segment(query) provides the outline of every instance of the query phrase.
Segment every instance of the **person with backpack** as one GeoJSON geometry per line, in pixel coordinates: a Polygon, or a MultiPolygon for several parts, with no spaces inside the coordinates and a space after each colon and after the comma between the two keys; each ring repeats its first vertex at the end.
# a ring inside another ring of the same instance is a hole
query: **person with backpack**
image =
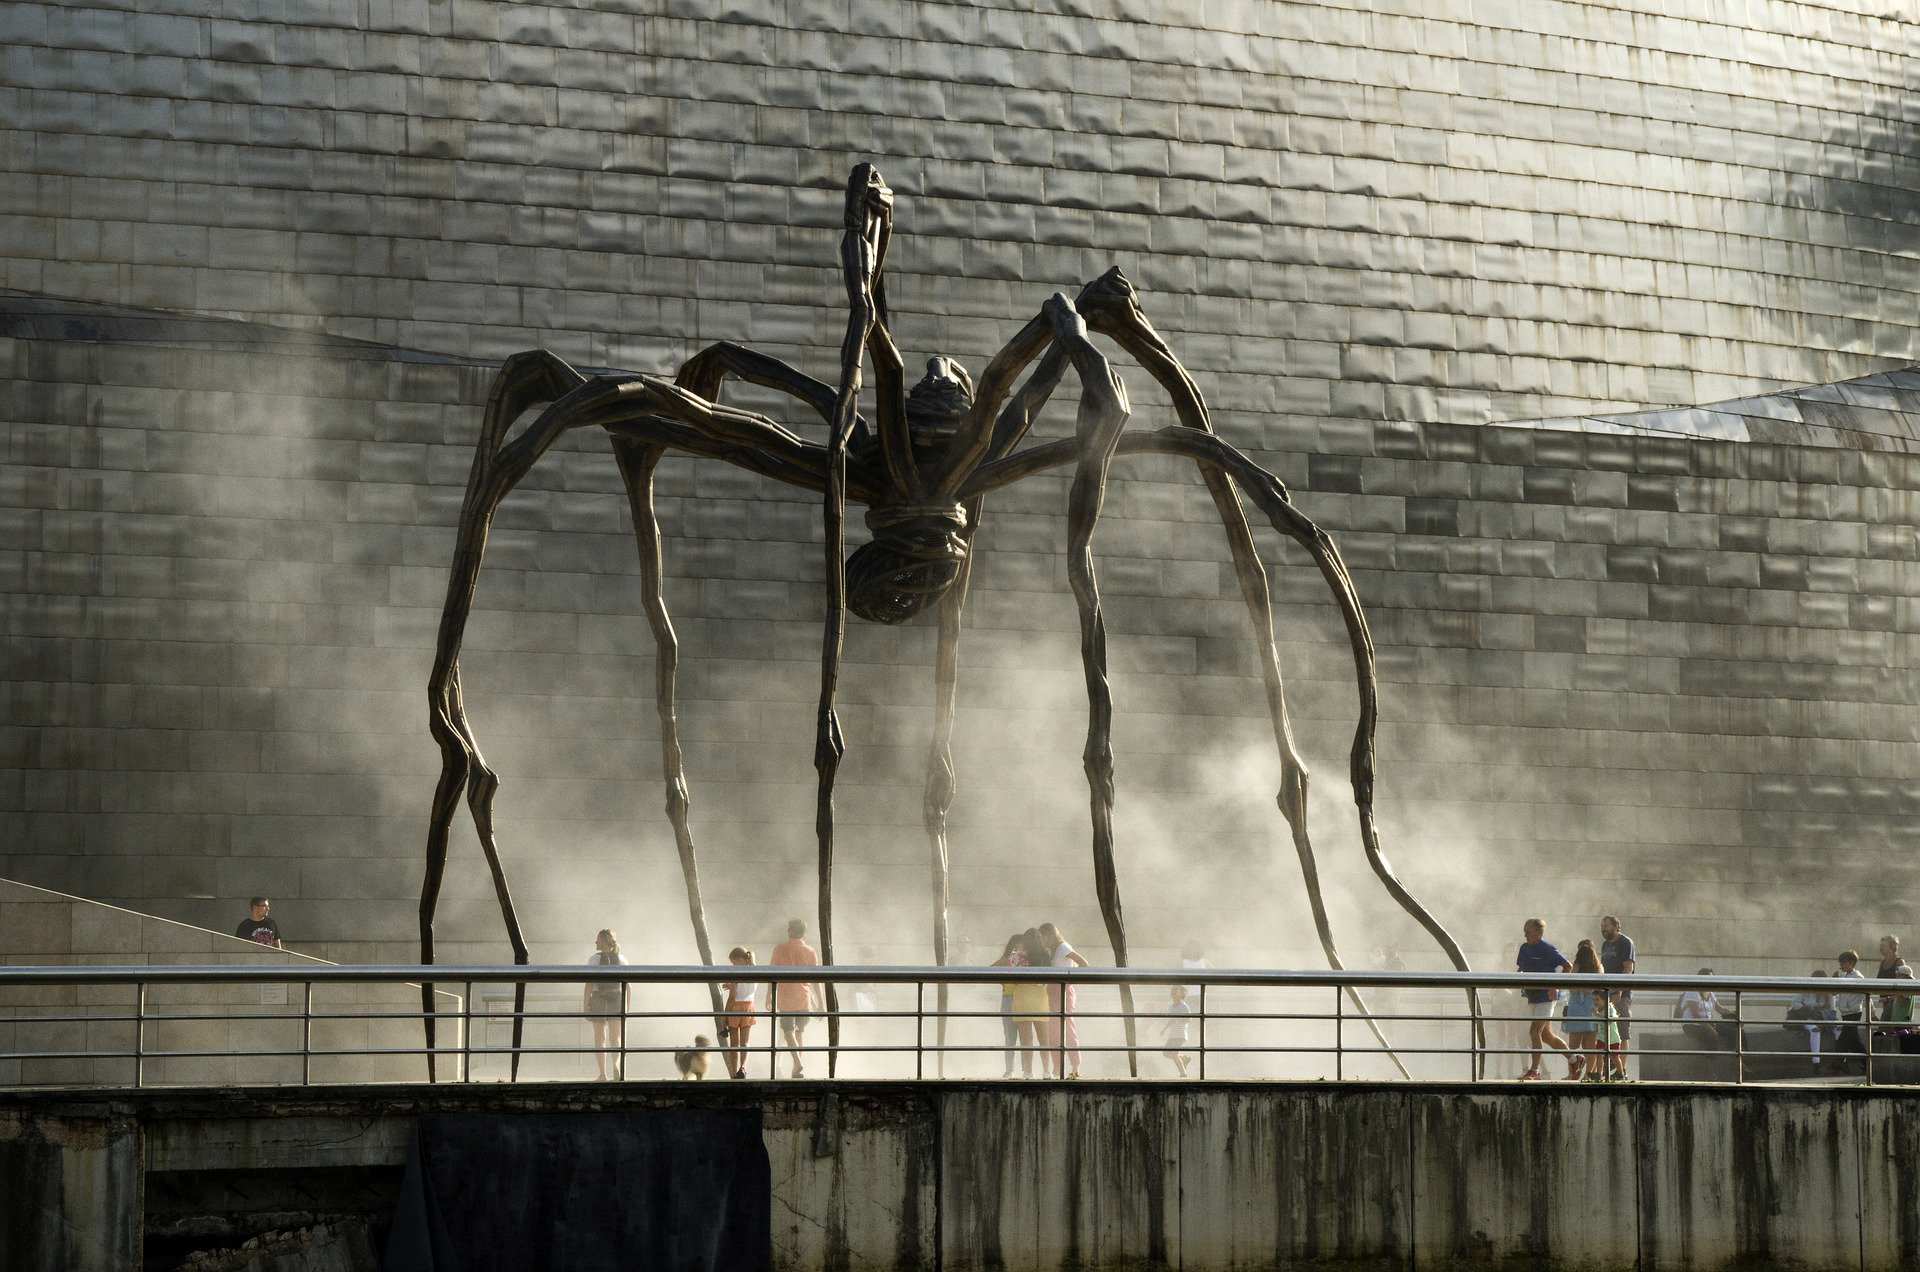
{"type": "MultiPolygon", "coordinates": [[[[627,1005],[627,987],[625,983],[600,980],[587,983],[584,988],[582,1011],[592,1025],[598,1081],[608,1080],[608,1055],[612,1054],[615,1080],[623,1079],[624,1018],[627,1005]]],[[[596,936],[594,952],[586,962],[591,966],[625,965],[626,961],[620,952],[616,936],[611,929],[601,929],[596,936]]]]}

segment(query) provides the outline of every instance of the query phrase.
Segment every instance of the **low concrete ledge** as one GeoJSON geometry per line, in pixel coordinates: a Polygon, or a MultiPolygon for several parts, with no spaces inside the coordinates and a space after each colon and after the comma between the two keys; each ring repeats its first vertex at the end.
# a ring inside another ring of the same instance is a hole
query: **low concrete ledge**
{"type": "Polygon", "coordinates": [[[762,1110],[774,1189],[776,1267],[795,1269],[1182,1269],[1186,1272],[1284,1267],[1466,1269],[1512,1266],[1591,1269],[1899,1269],[1920,1263],[1920,1105],[1909,1095],[1858,1088],[1789,1087],[1716,1090],[1675,1085],[1446,1087],[1396,1084],[711,1082],[707,1083],[137,1091],[105,1099],[96,1093],[0,1093],[0,1125],[101,1120],[138,1128],[145,1172],[178,1197],[197,1180],[305,1171],[397,1179],[417,1116],[440,1112],[546,1113],[755,1105],[762,1110]]]}

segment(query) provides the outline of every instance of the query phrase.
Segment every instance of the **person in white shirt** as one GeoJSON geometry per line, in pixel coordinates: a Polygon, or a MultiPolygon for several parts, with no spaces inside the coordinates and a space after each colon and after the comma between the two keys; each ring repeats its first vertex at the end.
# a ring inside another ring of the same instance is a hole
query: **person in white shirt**
{"type": "MultiPolygon", "coordinates": [[[[1734,1013],[1719,1003],[1715,994],[1710,990],[1690,990],[1683,993],[1675,1004],[1674,1017],[1683,1021],[1683,1031],[1690,1036],[1717,1049],[1728,1044],[1731,1040],[1727,1025],[1715,1017],[1734,1020],[1734,1013]]],[[[1698,975],[1707,976],[1713,974],[1710,966],[1699,969],[1698,975]]]]}
{"type": "MultiPolygon", "coordinates": [[[[1808,1047],[1814,1069],[1820,1068],[1822,1044],[1837,1015],[1833,1005],[1834,996],[1828,993],[1810,992],[1794,995],[1787,1014],[1788,1021],[1801,1021],[1808,1035],[1808,1047]]],[[[1825,969],[1815,969],[1811,976],[1824,979],[1826,975],[1825,969]]]]}
{"type": "MultiPolygon", "coordinates": [[[[1835,995],[1834,1008],[1842,1025],[1840,1029],[1838,1043],[1841,1050],[1858,1055],[1864,1055],[1865,1047],[1860,1028],[1866,1009],[1866,996],[1862,993],[1841,992],[1835,995]]],[[[1835,974],[1835,979],[1859,981],[1866,979],[1858,968],[1859,956],[1855,950],[1847,949],[1837,958],[1838,970],[1835,974]]]]}
{"type": "MultiPolygon", "coordinates": [[[[1076,989],[1070,982],[1063,987],[1059,982],[1048,985],[1049,1014],[1044,1023],[1043,1065],[1054,1077],[1062,1076],[1062,1068],[1071,1068],[1064,1076],[1080,1078],[1081,1056],[1074,1013],[1076,1006],[1076,989]]],[[[1057,927],[1049,921],[1041,925],[1039,931],[1043,945],[1050,949],[1052,967],[1087,966],[1087,961],[1067,943],[1057,927]]]]}

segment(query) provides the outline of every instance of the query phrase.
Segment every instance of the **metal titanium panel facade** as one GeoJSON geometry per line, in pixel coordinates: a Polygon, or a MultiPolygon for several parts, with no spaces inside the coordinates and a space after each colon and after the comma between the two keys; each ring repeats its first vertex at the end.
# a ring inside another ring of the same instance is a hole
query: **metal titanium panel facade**
{"type": "MultiPolygon", "coordinates": [[[[1347,547],[1382,645],[1387,849],[1484,965],[1499,965],[1525,911],[1565,924],[1616,909],[1652,959],[1794,968],[1907,921],[1916,837],[1916,460],[1867,450],[1878,427],[1843,400],[1848,446],[1760,444],[1478,426],[1716,401],[1903,366],[1920,352],[1916,29],[1902,4],[1659,3],[1085,4],[1041,10],[889,2],[740,5],[173,1],[148,7],[0,5],[0,288],[242,318],[481,359],[544,343],[578,362],[662,370],[710,339],[743,339],[820,372],[840,320],[832,224],[848,161],[872,157],[902,195],[891,288],[906,353],[981,360],[1046,298],[1119,262],[1210,398],[1223,433],[1275,468],[1347,547]]],[[[226,927],[230,898],[273,892],[303,946],[351,958],[409,953],[423,816],[436,765],[419,694],[485,369],[158,325],[81,341],[35,326],[0,341],[6,672],[0,873],[226,927]]],[[[552,456],[501,517],[467,660],[480,739],[503,774],[502,829],[539,957],[569,957],[610,921],[643,957],[680,958],[689,949],[653,773],[650,652],[612,458],[586,441],[552,456]]],[[[1123,472],[1099,544],[1113,627],[1123,798],[1122,887],[1145,961],[1204,938],[1217,962],[1316,959],[1280,821],[1239,607],[1203,491],[1170,465],[1123,472]],[[1219,785],[1174,754],[1194,747],[1233,776],[1219,785]]],[[[817,622],[817,509],[737,473],[676,463],[665,508],[698,831],[714,876],[716,938],[760,940],[810,889],[808,729],[817,622]],[[750,697],[718,688],[745,668],[750,697]]],[[[1044,917],[1094,933],[1078,761],[1083,705],[1062,561],[1064,488],[1037,487],[994,506],[961,664],[1014,668],[1011,691],[962,682],[955,895],[964,950],[1044,917]]],[[[926,956],[921,802],[931,633],[854,628],[844,776],[846,958],[926,956]]],[[[1379,913],[1338,788],[1352,693],[1319,583],[1271,543],[1291,687],[1316,775],[1316,827],[1349,960],[1430,952],[1379,913]]],[[[447,957],[498,957],[498,921],[469,844],[442,929],[447,957]]],[[[1164,403],[1134,374],[1139,420],[1164,403]]]]}

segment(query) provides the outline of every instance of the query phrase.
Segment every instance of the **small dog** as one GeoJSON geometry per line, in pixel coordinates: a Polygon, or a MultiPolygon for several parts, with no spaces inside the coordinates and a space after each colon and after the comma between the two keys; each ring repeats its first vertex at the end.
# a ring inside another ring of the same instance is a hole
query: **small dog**
{"type": "Polygon", "coordinates": [[[711,1046],[710,1040],[704,1035],[695,1035],[693,1048],[674,1050],[673,1055],[674,1063],[682,1079],[704,1080],[708,1067],[708,1050],[711,1046]]]}

